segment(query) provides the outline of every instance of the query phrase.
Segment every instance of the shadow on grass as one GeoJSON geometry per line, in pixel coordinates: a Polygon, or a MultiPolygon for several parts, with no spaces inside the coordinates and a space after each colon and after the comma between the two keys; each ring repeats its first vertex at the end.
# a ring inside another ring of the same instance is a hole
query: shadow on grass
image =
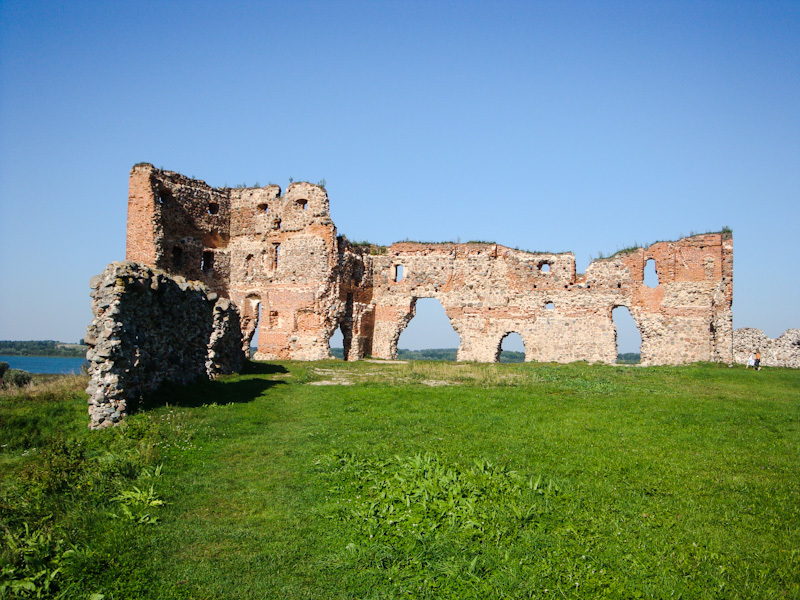
{"type": "MultiPolygon", "coordinates": [[[[257,378],[231,380],[197,381],[184,385],[166,383],[161,386],[158,391],[143,398],[133,412],[145,411],[168,405],[186,407],[197,407],[213,404],[222,405],[234,403],[247,403],[256,399],[269,389],[286,383],[280,380],[275,381],[257,378]]],[[[284,367],[265,363],[254,363],[248,361],[242,371],[241,375],[269,375],[289,372],[284,367]]]]}
{"type": "Polygon", "coordinates": [[[263,375],[282,374],[289,373],[287,369],[281,365],[277,365],[273,364],[248,360],[245,363],[241,373],[243,375],[250,375],[254,374],[263,375]]]}

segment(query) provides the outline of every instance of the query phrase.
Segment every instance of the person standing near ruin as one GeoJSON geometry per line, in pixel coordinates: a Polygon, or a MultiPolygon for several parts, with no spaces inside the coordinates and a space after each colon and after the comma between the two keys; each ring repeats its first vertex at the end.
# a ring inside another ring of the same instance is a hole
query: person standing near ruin
{"type": "Polygon", "coordinates": [[[754,367],[755,363],[755,352],[754,350],[750,352],[746,365],[746,369],[751,368],[749,367],[754,367]]]}
{"type": "Polygon", "coordinates": [[[761,357],[760,350],[757,349],[756,351],[754,365],[754,369],[757,370],[761,370],[760,361],[761,363],[761,357]]]}

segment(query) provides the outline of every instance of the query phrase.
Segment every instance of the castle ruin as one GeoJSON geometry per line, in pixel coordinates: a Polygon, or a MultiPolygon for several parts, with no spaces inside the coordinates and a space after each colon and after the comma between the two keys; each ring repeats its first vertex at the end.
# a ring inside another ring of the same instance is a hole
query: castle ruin
{"type": "Polygon", "coordinates": [[[399,335],[414,315],[418,298],[438,298],[459,338],[458,361],[497,361],[503,339],[512,331],[522,336],[527,361],[616,363],[617,351],[612,309],[627,306],[641,334],[641,364],[678,364],[699,361],[733,362],[732,298],[733,242],[730,232],[703,234],[625,251],[592,262],[583,274],[577,274],[574,254],[525,252],[493,243],[395,243],[388,247],[352,244],[338,233],[330,217],[328,194],[322,186],[293,182],[284,193],[277,184],[259,188],[213,188],[201,181],[139,163],[130,172],[126,259],[204,284],[214,293],[231,300],[240,311],[243,349],[248,352],[256,326],[260,326],[255,359],[316,360],[330,358],[329,340],[338,327],[343,333],[346,360],[356,360],[368,355],[386,359],[396,358],[399,335]],[[652,288],[644,283],[645,264],[653,259],[659,284],[652,288]]]}

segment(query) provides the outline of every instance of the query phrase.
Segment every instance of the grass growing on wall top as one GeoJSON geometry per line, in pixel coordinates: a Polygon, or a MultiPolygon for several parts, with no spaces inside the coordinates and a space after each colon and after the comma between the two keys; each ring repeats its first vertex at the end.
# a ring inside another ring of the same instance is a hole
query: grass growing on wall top
{"type": "MultiPolygon", "coordinates": [[[[82,599],[96,593],[109,598],[634,598],[800,598],[800,431],[800,372],[781,369],[748,370],[715,365],[640,368],[585,365],[346,362],[333,360],[314,363],[250,363],[247,373],[163,392],[123,426],[110,431],[87,432],[84,396],[77,385],[39,395],[0,396],[0,422],[11,441],[0,453],[0,516],[3,530],[37,548],[52,577],[53,592],[82,599]]],[[[39,572],[6,547],[0,553],[5,581],[39,572]]]]}

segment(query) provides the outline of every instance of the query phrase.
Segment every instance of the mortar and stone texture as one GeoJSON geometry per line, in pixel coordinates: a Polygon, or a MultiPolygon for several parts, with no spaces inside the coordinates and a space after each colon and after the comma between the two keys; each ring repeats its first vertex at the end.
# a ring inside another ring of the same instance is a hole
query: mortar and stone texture
{"type": "Polygon", "coordinates": [[[752,328],[741,328],[734,331],[734,361],[739,364],[746,364],[751,352],[760,351],[761,355],[761,366],[796,368],[800,368],[800,329],[789,329],[776,339],[768,338],[761,330],[752,328]]]}
{"type": "Polygon", "coordinates": [[[91,380],[88,388],[90,428],[104,428],[120,422],[142,397],[157,390],[165,382],[183,384],[199,378],[212,378],[241,370],[244,358],[240,343],[242,338],[238,311],[229,299],[220,298],[203,284],[132,262],[117,262],[110,265],[90,282],[94,318],[85,335],[91,380]]]}
{"type": "Polygon", "coordinates": [[[399,335],[414,315],[417,298],[438,298],[461,340],[457,360],[496,362],[504,336],[517,331],[525,346],[526,360],[564,362],[579,361],[615,363],[617,355],[613,308],[627,306],[642,335],[642,364],[677,364],[698,361],[733,362],[732,300],[733,244],[731,233],[709,233],[635,249],[592,262],[583,274],[576,274],[574,255],[526,252],[491,243],[444,244],[396,243],[388,247],[356,246],[336,233],[325,188],[307,183],[292,183],[284,193],[275,184],[262,188],[212,188],[203,182],[141,163],[131,171],[128,213],[127,259],[203,282],[222,297],[229,297],[241,312],[244,350],[248,352],[255,328],[260,324],[256,359],[329,359],[329,339],[341,327],[348,361],[365,357],[396,358],[399,335]],[[646,261],[654,260],[659,284],[651,288],[643,282],[646,261]]]}

